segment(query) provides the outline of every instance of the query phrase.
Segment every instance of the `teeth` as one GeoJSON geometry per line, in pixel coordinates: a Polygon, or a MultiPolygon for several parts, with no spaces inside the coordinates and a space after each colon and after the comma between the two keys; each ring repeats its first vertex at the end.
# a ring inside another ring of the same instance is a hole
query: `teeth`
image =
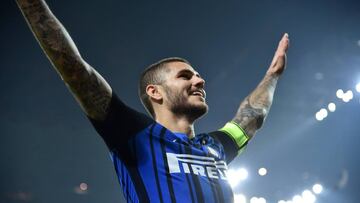
{"type": "Polygon", "coordinates": [[[196,95],[198,95],[203,96],[201,92],[194,92],[191,94],[196,95]]]}

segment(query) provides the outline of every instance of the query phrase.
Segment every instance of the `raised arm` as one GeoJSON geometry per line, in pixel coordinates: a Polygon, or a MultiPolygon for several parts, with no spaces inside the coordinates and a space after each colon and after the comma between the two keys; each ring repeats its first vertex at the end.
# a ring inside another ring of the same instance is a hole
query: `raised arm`
{"type": "Polygon", "coordinates": [[[284,35],[280,41],[271,64],[264,78],[253,92],[243,100],[235,116],[232,121],[240,125],[249,137],[250,138],[254,136],[256,132],[262,125],[270,109],[273,99],[273,97],[277,82],[280,76],[286,68],[286,52],[289,45],[289,41],[288,34],[284,34],[284,35]]]}
{"type": "Polygon", "coordinates": [[[43,0],[16,0],[17,3],[33,33],[45,53],[60,76],[72,93],[82,108],[89,117],[98,120],[103,120],[107,113],[111,99],[112,91],[109,85],[99,73],[83,60],[73,41],[66,30],[54,15],[43,0]]]}

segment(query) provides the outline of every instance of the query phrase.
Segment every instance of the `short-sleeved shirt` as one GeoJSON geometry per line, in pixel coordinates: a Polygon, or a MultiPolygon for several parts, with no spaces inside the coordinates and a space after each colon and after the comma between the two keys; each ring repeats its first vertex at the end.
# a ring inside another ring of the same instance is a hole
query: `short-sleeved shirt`
{"type": "Polygon", "coordinates": [[[209,203],[216,202],[220,203],[234,202],[233,193],[226,176],[227,165],[238,153],[242,147],[246,145],[247,140],[243,141],[240,146],[229,134],[228,131],[220,130],[208,133],[199,134],[190,140],[186,134],[180,133],[172,132],[149,117],[132,109],[127,106],[113,93],[109,111],[106,119],[102,121],[90,120],[107,145],[115,168],[122,191],[127,202],[139,202],[144,203],[148,202],[161,203],[175,202],[198,203],[204,202],[209,203]]]}

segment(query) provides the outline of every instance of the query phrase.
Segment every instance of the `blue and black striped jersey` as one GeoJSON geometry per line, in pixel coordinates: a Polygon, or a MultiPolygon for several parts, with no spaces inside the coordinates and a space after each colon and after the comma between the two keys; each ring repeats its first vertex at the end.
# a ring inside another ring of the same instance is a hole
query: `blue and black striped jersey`
{"type": "Polygon", "coordinates": [[[119,100],[117,96],[113,94],[109,113],[106,119],[100,122],[90,119],[97,131],[102,136],[110,151],[111,157],[124,195],[127,202],[139,202],[144,203],[148,202],[163,203],[174,202],[199,203],[204,202],[208,203],[217,202],[222,203],[233,202],[233,193],[226,177],[227,164],[236,156],[242,147],[246,145],[247,141],[246,137],[242,140],[232,136],[233,132],[224,128],[214,132],[199,134],[190,140],[185,134],[172,132],[150,118],[128,107],[119,100]]]}

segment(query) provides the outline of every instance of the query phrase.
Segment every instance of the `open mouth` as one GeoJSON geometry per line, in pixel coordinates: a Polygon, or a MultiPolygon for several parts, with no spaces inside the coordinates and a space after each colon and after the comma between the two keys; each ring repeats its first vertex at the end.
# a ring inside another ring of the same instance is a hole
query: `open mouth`
{"type": "Polygon", "coordinates": [[[192,91],[190,95],[201,96],[199,97],[206,98],[205,91],[203,90],[194,90],[196,91],[192,91]]]}

